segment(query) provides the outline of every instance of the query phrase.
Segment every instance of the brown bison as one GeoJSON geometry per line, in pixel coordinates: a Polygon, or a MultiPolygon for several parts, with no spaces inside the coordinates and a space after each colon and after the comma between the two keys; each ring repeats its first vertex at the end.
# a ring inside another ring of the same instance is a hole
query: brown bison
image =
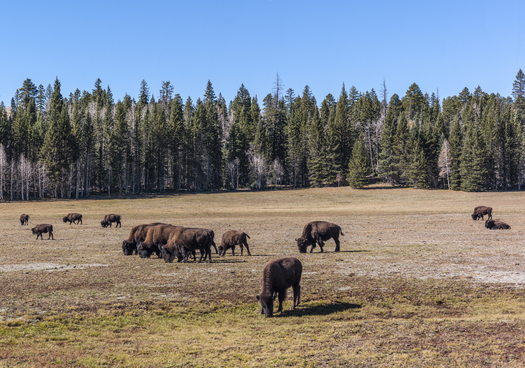
{"type": "Polygon", "coordinates": [[[40,224],[35,226],[32,230],[31,228],[33,235],[37,234],[37,240],[40,235],[42,241],[43,239],[42,233],[49,233],[48,237],[48,241],[50,238],[54,240],[53,233],[53,226],[50,224],[40,224]]]}
{"type": "Polygon", "coordinates": [[[507,223],[497,220],[488,219],[485,223],[485,227],[492,230],[498,229],[511,229],[511,228],[507,223]]]}
{"type": "Polygon", "coordinates": [[[116,228],[120,226],[121,228],[121,216],[119,215],[113,214],[109,214],[105,216],[103,221],[101,221],[101,226],[104,228],[108,227],[106,226],[112,227],[112,223],[116,222],[116,228]]]}
{"type": "Polygon", "coordinates": [[[279,307],[277,312],[282,312],[282,304],[286,296],[286,291],[289,287],[293,287],[294,298],[291,310],[300,304],[300,283],[302,272],[302,264],[297,258],[289,257],[268,262],[264,268],[263,272],[262,287],[261,294],[256,296],[261,305],[260,314],[264,313],[266,317],[273,317],[273,303],[278,293],[279,307]]]}
{"type": "Polygon", "coordinates": [[[471,214],[473,220],[478,220],[480,217],[483,221],[484,219],[483,215],[488,215],[488,219],[492,219],[492,208],[490,207],[483,206],[482,206],[475,207],[474,212],[472,215],[471,214]]]}
{"type": "Polygon", "coordinates": [[[324,241],[333,238],[336,244],[335,252],[339,252],[340,250],[339,234],[344,235],[339,225],[324,221],[313,221],[304,226],[302,237],[295,239],[300,253],[306,253],[308,245],[311,245],[310,254],[318,243],[320,247],[323,253],[324,241]]]}
{"type": "Polygon", "coordinates": [[[22,214],[20,217],[21,226],[22,225],[28,225],[29,217],[30,216],[26,214],[22,214]]]}
{"type": "Polygon", "coordinates": [[[200,262],[208,258],[211,263],[211,245],[214,244],[213,239],[213,232],[207,229],[193,228],[183,228],[183,227],[175,230],[170,234],[168,243],[162,248],[162,256],[166,263],[171,263],[177,257],[178,261],[186,262],[190,254],[193,254],[194,261],[196,260],[195,251],[199,249],[201,256],[198,262],[200,262]]]}
{"type": "Polygon", "coordinates": [[[73,223],[79,224],[78,223],[82,224],[82,215],[78,213],[69,213],[67,216],[63,217],[63,221],[64,223],[69,222],[71,226],[72,222],[73,223]]]}
{"type": "Polygon", "coordinates": [[[158,225],[167,225],[163,223],[151,223],[149,224],[144,224],[138,225],[132,228],[129,235],[128,239],[124,240],[122,244],[122,247],[124,255],[131,255],[137,252],[137,244],[145,239],[147,231],[150,227],[158,225]]]}
{"type": "Polygon", "coordinates": [[[137,243],[137,252],[141,258],[149,258],[153,252],[160,258],[162,253],[161,252],[163,246],[167,244],[171,232],[180,227],[171,225],[161,224],[163,225],[158,225],[152,226],[148,229],[144,241],[137,243]]]}
{"type": "Polygon", "coordinates": [[[243,248],[246,247],[249,256],[251,255],[247,241],[247,238],[251,238],[247,234],[241,231],[229,230],[223,234],[222,239],[221,245],[219,247],[219,255],[224,256],[227,250],[231,248],[232,250],[232,255],[234,255],[235,246],[239,244],[241,251],[241,257],[243,254],[243,248]]]}

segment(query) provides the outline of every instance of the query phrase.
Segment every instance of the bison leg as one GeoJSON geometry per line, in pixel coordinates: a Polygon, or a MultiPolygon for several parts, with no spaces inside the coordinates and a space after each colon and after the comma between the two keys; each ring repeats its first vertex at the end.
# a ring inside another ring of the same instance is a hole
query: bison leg
{"type": "Polygon", "coordinates": [[[53,241],[54,239],[53,233],[51,230],[49,233],[48,241],[50,237],[53,241]]]}
{"type": "MultiPolygon", "coordinates": [[[[246,248],[249,256],[251,256],[251,251],[250,253],[249,247],[247,242],[245,242],[244,245],[246,248]]],[[[241,254],[242,256],[242,252],[241,250],[241,254]]]]}
{"type": "Polygon", "coordinates": [[[334,237],[334,240],[336,244],[335,252],[339,252],[340,250],[340,242],[338,238],[339,237],[334,237]]]}
{"type": "MultiPolygon", "coordinates": [[[[235,244],[231,245],[230,246],[232,250],[232,256],[234,256],[235,244]]],[[[241,250],[241,255],[242,253],[242,248],[241,250]]]]}
{"type": "Polygon", "coordinates": [[[294,310],[296,306],[298,306],[300,302],[300,285],[298,284],[293,286],[294,299],[291,310],[294,310]]]}
{"type": "Polygon", "coordinates": [[[278,312],[282,312],[283,310],[282,306],[284,299],[285,301],[286,294],[286,290],[282,291],[279,291],[278,297],[279,303],[279,307],[277,311],[278,312]]]}
{"type": "Polygon", "coordinates": [[[323,253],[324,251],[323,246],[324,248],[324,243],[320,237],[318,240],[317,238],[317,243],[319,244],[321,251],[319,252],[323,253]]]}

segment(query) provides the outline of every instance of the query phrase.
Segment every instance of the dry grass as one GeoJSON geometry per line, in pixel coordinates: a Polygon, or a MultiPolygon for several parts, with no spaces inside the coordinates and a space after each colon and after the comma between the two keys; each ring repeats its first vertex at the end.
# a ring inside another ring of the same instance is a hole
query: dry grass
{"type": "Polygon", "coordinates": [[[0,367],[82,366],[164,367],[179,366],[464,366],[525,366],[525,293],[524,250],[525,212],[522,193],[467,193],[380,188],[358,191],[340,188],[287,191],[222,193],[76,201],[54,201],[1,204],[0,219],[3,229],[0,241],[0,367]],[[161,260],[122,256],[121,243],[133,225],[154,221],[214,229],[217,243],[225,230],[235,229],[247,231],[253,256],[215,257],[213,264],[166,264],[161,260]],[[259,315],[254,295],[260,292],[261,269],[268,260],[293,255],[303,262],[302,302],[298,309],[268,320],[259,315]],[[325,247],[326,253],[298,254],[294,241],[305,223],[318,218],[338,223],[344,231],[340,253],[334,253],[332,240],[325,247]],[[473,222],[469,215],[477,204],[494,207],[494,216],[511,224],[511,231],[487,231],[481,221],[473,222]],[[54,224],[55,240],[36,241],[28,228],[43,222],[54,224]],[[122,214],[123,229],[101,228],[100,223],[106,213],[122,214]],[[84,225],[70,225],[61,222],[68,212],[82,212],[84,225]],[[20,226],[18,218],[22,212],[30,214],[30,227],[20,226]]]}

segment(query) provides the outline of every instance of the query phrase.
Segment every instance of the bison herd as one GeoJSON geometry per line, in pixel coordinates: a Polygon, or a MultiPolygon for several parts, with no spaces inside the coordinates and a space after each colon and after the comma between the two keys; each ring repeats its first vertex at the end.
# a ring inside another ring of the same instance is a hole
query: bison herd
{"type": "MultiPolygon", "coordinates": [[[[148,258],[155,253],[159,258],[163,258],[166,263],[172,263],[175,259],[179,262],[187,262],[189,257],[193,258],[194,262],[211,261],[211,247],[220,256],[224,256],[229,249],[235,256],[235,248],[238,244],[242,257],[244,248],[251,255],[248,243],[249,235],[242,231],[232,230],[224,232],[219,248],[214,241],[214,231],[209,229],[184,227],[159,222],[137,225],[132,228],[127,239],[122,242],[122,249],[125,256],[138,254],[140,258],[148,258]],[[200,259],[196,261],[196,251],[200,252],[200,259]]],[[[273,302],[278,296],[279,306],[277,312],[282,312],[282,304],[286,296],[286,290],[292,286],[294,295],[292,306],[292,311],[300,303],[300,283],[302,272],[302,264],[298,259],[290,257],[269,261],[263,269],[262,292],[255,297],[261,304],[260,313],[268,317],[273,316],[273,302]]],[[[319,245],[321,254],[324,250],[325,241],[333,239],[336,245],[335,252],[340,252],[340,245],[339,236],[344,234],[340,226],[326,221],[312,221],[304,226],[301,236],[295,240],[300,253],[306,253],[309,245],[311,254],[315,246],[319,245]]],[[[492,230],[497,229],[510,229],[509,225],[504,222],[492,219],[492,207],[477,206],[471,216],[473,220],[483,219],[486,215],[485,227],[492,230]]],[[[42,233],[48,233],[48,239],[53,239],[53,226],[49,224],[39,224],[32,228],[32,233],[43,240],[42,233]]],[[[116,228],[121,227],[121,216],[116,214],[107,214],[101,222],[102,228],[111,227],[114,222],[116,228]]],[[[70,213],[62,219],[64,223],[75,224],[82,224],[82,215],[78,213],[70,213]]],[[[21,225],[27,225],[30,217],[26,214],[21,214],[20,219],[21,225]]]]}

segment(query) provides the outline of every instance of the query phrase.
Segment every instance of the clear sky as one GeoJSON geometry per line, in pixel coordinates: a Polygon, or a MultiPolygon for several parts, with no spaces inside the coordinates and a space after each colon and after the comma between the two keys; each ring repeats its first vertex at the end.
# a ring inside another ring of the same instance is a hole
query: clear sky
{"type": "Polygon", "coordinates": [[[51,1],[4,1],[0,6],[0,33],[2,40],[0,55],[0,100],[7,105],[25,79],[30,78],[35,85],[53,85],[56,76],[60,80],[64,97],[76,89],[91,91],[98,77],[105,89],[109,84],[116,102],[127,93],[137,100],[141,81],[146,80],[153,95],[158,97],[162,81],[170,81],[184,100],[189,96],[194,100],[203,96],[207,81],[212,82],[216,95],[222,93],[228,102],[234,98],[242,83],[260,102],[272,90],[278,73],[286,89],[293,88],[298,95],[308,84],[319,104],[329,92],[338,98],[343,82],[348,88],[354,85],[361,93],[373,89],[379,94],[384,79],[390,96],[395,92],[402,97],[412,83],[416,82],[424,93],[439,92],[440,98],[458,94],[465,86],[472,92],[479,85],[485,92],[511,96],[512,84],[519,69],[525,69],[525,21],[525,0],[411,1],[291,0],[95,1],[51,1]]]}

